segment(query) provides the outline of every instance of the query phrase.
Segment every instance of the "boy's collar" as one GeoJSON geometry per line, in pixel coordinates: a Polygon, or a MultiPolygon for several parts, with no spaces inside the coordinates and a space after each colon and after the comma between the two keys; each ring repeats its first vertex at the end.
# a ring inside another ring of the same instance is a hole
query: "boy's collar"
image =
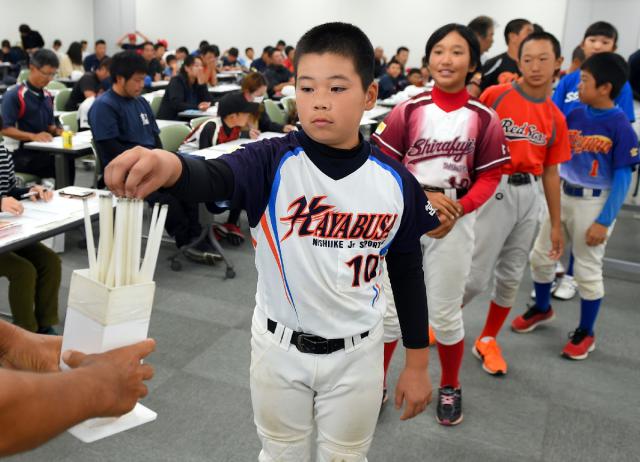
{"type": "Polygon", "coordinates": [[[341,149],[332,147],[314,140],[303,130],[299,130],[296,135],[300,143],[306,151],[309,150],[333,158],[352,158],[357,156],[362,150],[365,145],[364,139],[361,133],[358,133],[359,141],[357,145],[350,149],[341,149]]]}

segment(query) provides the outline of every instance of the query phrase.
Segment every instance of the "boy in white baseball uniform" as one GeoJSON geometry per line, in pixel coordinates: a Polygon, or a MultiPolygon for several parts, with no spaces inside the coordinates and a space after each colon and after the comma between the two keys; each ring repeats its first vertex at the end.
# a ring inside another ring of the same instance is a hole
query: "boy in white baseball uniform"
{"type": "Polygon", "coordinates": [[[428,375],[427,310],[419,236],[440,224],[416,180],[406,169],[363,140],[358,128],[363,112],[376,104],[377,86],[373,81],[374,58],[372,45],[362,31],[350,24],[330,23],[310,29],[297,44],[295,61],[297,106],[303,130],[279,139],[257,142],[214,160],[179,157],[164,151],[139,148],[126,152],[110,164],[104,179],[115,194],[140,197],[162,186],[184,199],[202,202],[228,200],[246,210],[256,251],[258,283],[252,330],[251,390],[255,421],[262,446],[259,461],[307,461],[311,459],[311,436],[317,428],[317,461],[365,461],[377,421],[382,389],[382,318],[386,308],[385,293],[381,290],[382,262],[386,262],[407,350],[406,365],[398,383],[396,403],[407,402],[402,420],[422,412],[430,400],[431,386],[428,375]]]}
{"type": "MultiPolygon", "coordinates": [[[[560,166],[563,193],[561,199],[561,221],[566,240],[571,240],[574,259],[574,274],[581,300],[581,312],[579,326],[570,335],[570,339],[562,351],[563,356],[576,360],[585,359],[595,348],[594,326],[604,293],[602,269],[606,240],[613,230],[615,219],[629,188],[632,168],[640,162],[637,137],[624,111],[616,106],[615,100],[628,78],[629,69],[624,59],[613,53],[607,52],[593,55],[582,64],[578,89],[580,101],[586,105],[575,109],[567,116],[572,159],[560,166]]],[[[548,218],[542,225],[531,253],[530,261],[536,294],[536,304],[512,322],[512,330],[522,333],[531,332],[539,325],[552,319],[554,314],[550,304],[550,294],[555,262],[549,257],[549,232],[550,226],[548,218]]]]}

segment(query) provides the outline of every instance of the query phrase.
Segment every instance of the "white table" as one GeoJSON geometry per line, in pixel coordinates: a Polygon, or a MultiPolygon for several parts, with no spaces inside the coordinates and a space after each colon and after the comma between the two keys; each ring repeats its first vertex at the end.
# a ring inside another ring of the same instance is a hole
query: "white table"
{"type": "Polygon", "coordinates": [[[70,185],[71,181],[69,177],[66,164],[69,158],[74,159],[91,153],[92,149],[91,144],[92,136],[90,131],[84,131],[73,134],[72,144],[72,148],[64,148],[62,136],[55,136],[52,141],[46,142],[29,142],[24,144],[24,147],[33,151],[41,151],[55,156],[55,164],[56,186],[63,187],[70,185]]]}
{"type": "MultiPolygon", "coordinates": [[[[50,202],[23,200],[24,211],[21,216],[13,216],[7,213],[0,213],[0,222],[11,223],[12,227],[0,229],[0,253],[8,252],[65,232],[82,224],[84,218],[83,203],[82,199],[74,199],[61,197],[56,190],[53,198],[50,202]]],[[[92,216],[97,216],[99,209],[97,194],[88,199],[89,211],[92,216]]],[[[97,190],[90,190],[97,193],[97,190]]]]}
{"type": "Polygon", "coordinates": [[[288,135],[284,133],[272,132],[263,132],[256,140],[244,138],[240,138],[229,142],[220,144],[204,149],[191,152],[187,154],[202,157],[206,159],[213,159],[219,157],[224,154],[230,153],[242,146],[266,139],[282,137],[288,135]]]}
{"type": "Polygon", "coordinates": [[[151,82],[151,88],[158,89],[162,88],[166,88],[169,84],[169,81],[165,80],[161,80],[157,81],[151,82]]]}
{"type": "Polygon", "coordinates": [[[241,86],[237,84],[222,83],[215,86],[209,86],[208,89],[210,93],[222,94],[230,92],[237,91],[241,89],[241,86]]]}
{"type": "Polygon", "coordinates": [[[215,103],[205,111],[202,111],[197,109],[193,109],[182,111],[178,113],[178,117],[185,119],[191,119],[204,116],[217,117],[217,103],[215,103]]]}
{"type": "Polygon", "coordinates": [[[379,119],[379,118],[384,116],[390,112],[391,112],[391,108],[378,105],[377,105],[372,109],[368,111],[367,111],[363,114],[363,118],[374,119],[379,119]]]}
{"type": "Polygon", "coordinates": [[[161,129],[169,126],[178,125],[186,125],[189,123],[185,121],[174,120],[170,120],[158,119],[156,121],[159,129],[161,129]]]}

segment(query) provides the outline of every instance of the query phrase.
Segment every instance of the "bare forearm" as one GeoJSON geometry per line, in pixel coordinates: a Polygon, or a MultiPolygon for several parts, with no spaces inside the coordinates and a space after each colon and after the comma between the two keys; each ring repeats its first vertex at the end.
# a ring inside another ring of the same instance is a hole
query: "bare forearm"
{"type": "Polygon", "coordinates": [[[12,138],[19,141],[32,141],[34,134],[29,132],[22,131],[14,127],[7,127],[2,130],[1,133],[3,136],[12,138]]]}
{"type": "Polygon", "coordinates": [[[13,325],[4,321],[0,320],[0,365],[2,362],[2,358],[10,351],[10,347],[13,343],[17,332],[17,328],[13,325]]]}
{"type": "Polygon", "coordinates": [[[560,205],[560,178],[558,172],[557,165],[545,167],[542,178],[545,196],[549,212],[550,220],[552,227],[559,226],[561,218],[560,205]]]}
{"type": "Polygon", "coordinates": [[[0,456],[16,453],[38,446],[70,427],[91,417],[102,414],[99,384],[84,370],[44,374],[25,372],[6,371],[0,369],[0,445],[0,456]]]}
{"type": "Polygon", "coordinates": [[[429,362],[429,353],[428,346],[424,348],[416,349],[406,349],[405,364],[406,369],[414,369],[427,370],[429,362]]]}

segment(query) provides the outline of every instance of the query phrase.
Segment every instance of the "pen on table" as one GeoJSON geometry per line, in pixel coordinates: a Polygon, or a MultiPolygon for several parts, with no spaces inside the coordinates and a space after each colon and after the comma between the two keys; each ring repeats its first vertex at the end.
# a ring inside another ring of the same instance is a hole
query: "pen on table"
{"type": "MultiPolygon", "coordinates": [[[[40,194],[38,191],[30,191],[20,196],[21,199],[24,199],[29,197],[36,196],[40,194]]],[[[45,189],[41,192],[44,193],[48,191],[45,189]]]]}

